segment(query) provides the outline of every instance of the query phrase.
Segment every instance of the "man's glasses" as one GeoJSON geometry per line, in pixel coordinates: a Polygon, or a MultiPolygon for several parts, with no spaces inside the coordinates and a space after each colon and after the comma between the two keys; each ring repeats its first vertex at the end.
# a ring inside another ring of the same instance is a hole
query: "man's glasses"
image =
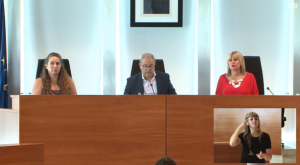
{"type": "Polygon", "coordinates": [[[148,65],[142,65],[142,68],[145,69],[150,68],[148,69],[152,69],[156,66],[155,65],[151,65],[147,66],[148,65]]]}

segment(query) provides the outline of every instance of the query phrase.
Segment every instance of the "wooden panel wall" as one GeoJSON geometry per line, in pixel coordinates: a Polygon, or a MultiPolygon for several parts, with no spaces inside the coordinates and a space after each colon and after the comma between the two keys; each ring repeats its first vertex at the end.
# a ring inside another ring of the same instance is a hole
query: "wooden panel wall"
{"type": "Polygon", "coordinates": [[[226,143],[216,143],[215,141],[214,146],[214,163],[239,163],[241,159],[242,144],[241,146],[241,144],[235,147],[231,147],[228,142],[226,143]]]}
{"type": "Polygon", "coordinates": [[[44,145],[42,144],[34,144],[24,143],[22,144],[0,145],[0,164],[3,165],[43,165],[44,163],[44,145]]]}
{"type": "Polygon", "coordinates": [[[240,108],[214,108],[214,142],[228,142],[233,133],[236,129],[244,120],[247,113],[251,112],[255,112],[259,115],[260,121],[260,126],[262,130],[270,135],[272,148],[272,153],[275,155],[281,155],[281,108],[245,108],[246,109],[240,108]]]}
{"type": "Polygon", "coordinates": [[[65,165],[83,165],[108,164],[112,165],[153,164],[157,159],[166,155],[166,96],[67,96],[20,96],[20,142],[27,142],[44,143],[45,153],[45,164],[50,165],[64,164],[65,165]]]}
{"type": "MultiPolygon", "coordinates": [[[[214,164],[214,111],[215,108],[281,108],[283,107],[300,109],[300,96],[167,96],[167,154],[173,158],[178,163],[176,164],[185,165],[214,164]]],[[[297,122],[297,137],[300,136],[299,131],[300,127],[299,122],[297,122]]],[[[298,121],[300,113],[296,113],[298,121]]],[[[296,144],[300,144],[298,138],[296,144]]],[[[299,154],[297,154],[297,158],[299,161],[299,154]]],[[[233,165],[237,163],[228,163],[233,165]]],[[[223,164],[221,163],[215,163],[215,164],[223,164]]]]}

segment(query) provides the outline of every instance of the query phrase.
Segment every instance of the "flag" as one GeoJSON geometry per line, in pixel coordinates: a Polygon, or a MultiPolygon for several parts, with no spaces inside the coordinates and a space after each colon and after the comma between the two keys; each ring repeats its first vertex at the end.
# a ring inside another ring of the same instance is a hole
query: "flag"
{"type": "Polygon", "coordinates": [[[8,84],[7,64],[6,49],[6,42],[5,23],[5,17],[4,4],[4,0],[0,0],[3,2],[0,2],[0,61],[1,59],[0,66],[1,73],[0,76],[0,108],[9,108],[9,103],[8,84]]]}

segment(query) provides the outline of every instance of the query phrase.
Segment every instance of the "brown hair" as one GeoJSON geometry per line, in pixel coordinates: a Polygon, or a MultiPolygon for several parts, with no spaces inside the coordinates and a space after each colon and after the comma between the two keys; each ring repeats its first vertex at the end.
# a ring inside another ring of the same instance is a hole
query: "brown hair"
{"type": "Polygon", "coordinates": [[[74,84],[72,79],[67,73],[64,67],[61,56],[57,53],[53,52],[49,54],[45,60],[43,69],[40,76],[41,77],[43,86],[42,91],[42,95],[52,95],[53,93],[51,89],[51,81],[49,76],[48,71],[45,66],[48,64],[49,60],[51,57],[55,57],[59,58],[61,67],[58,76],[57,80],[57,84],[64,95],[68,95],[72,94],[71,88],[73,84],[74,84]]]}
{"type": "MultiPolygon", "coordinates": [[[[246,120],[251,117],[257,117],[259,122],[258,128],[257,129],[259,136],[259,143],[263,134],[263,132],[260,127],[261,123],[260,125],[260,120],[258,114],[254,112],[251,112],[247,114],[245,118],[245,120],[246,120]]],[[[243,137],[244,139],[247,143],[248,144],[249,148],[251,148],[251,133],[249,125],[248,125],[245,129],[243,137]]],[[[250,149],[250,155],[254,155],[254,152],[250,149]]]]}

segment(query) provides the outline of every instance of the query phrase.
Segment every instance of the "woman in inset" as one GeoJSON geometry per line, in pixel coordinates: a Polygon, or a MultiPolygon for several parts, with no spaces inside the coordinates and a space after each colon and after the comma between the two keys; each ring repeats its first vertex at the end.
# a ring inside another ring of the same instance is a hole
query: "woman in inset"
{"type": "Polygon", "coordinates": [[[229,53],[227,60],[227,73],[220,76],[215,94],[218,95],[258,95],[258,90],[255,78],[253,74],[248,72],[246,72],[244,58],[240,52],[236,51],[229,53]]]}
{"type": "Polygon", "coordinates": [[[265,161],[270,161],[272,158],[271,142],[270,137],[267,133],[263,132],[260,126],[260,122],[258,114],[254,112],[251,112],[246,115],[245,120],[242,124],[238,126],[238,127],[233,134],[230,139],[230,146],[234,147],[242,143],[242,153],[240,163],[265,163],[265,161]],[[245,131],[243,133],[239,133],[243,131],[245,131]]]}
{"type": "Polygon", "coordinates": [[[37,78],[33,86],[32,93],[34,95],[77,95],[77,93],[75,85],[72,79],[67,73],[63,65],[61,56],[57,53],[53,52],[49,54],[45,60],[44,66],[40,78],[37,78]]]}

